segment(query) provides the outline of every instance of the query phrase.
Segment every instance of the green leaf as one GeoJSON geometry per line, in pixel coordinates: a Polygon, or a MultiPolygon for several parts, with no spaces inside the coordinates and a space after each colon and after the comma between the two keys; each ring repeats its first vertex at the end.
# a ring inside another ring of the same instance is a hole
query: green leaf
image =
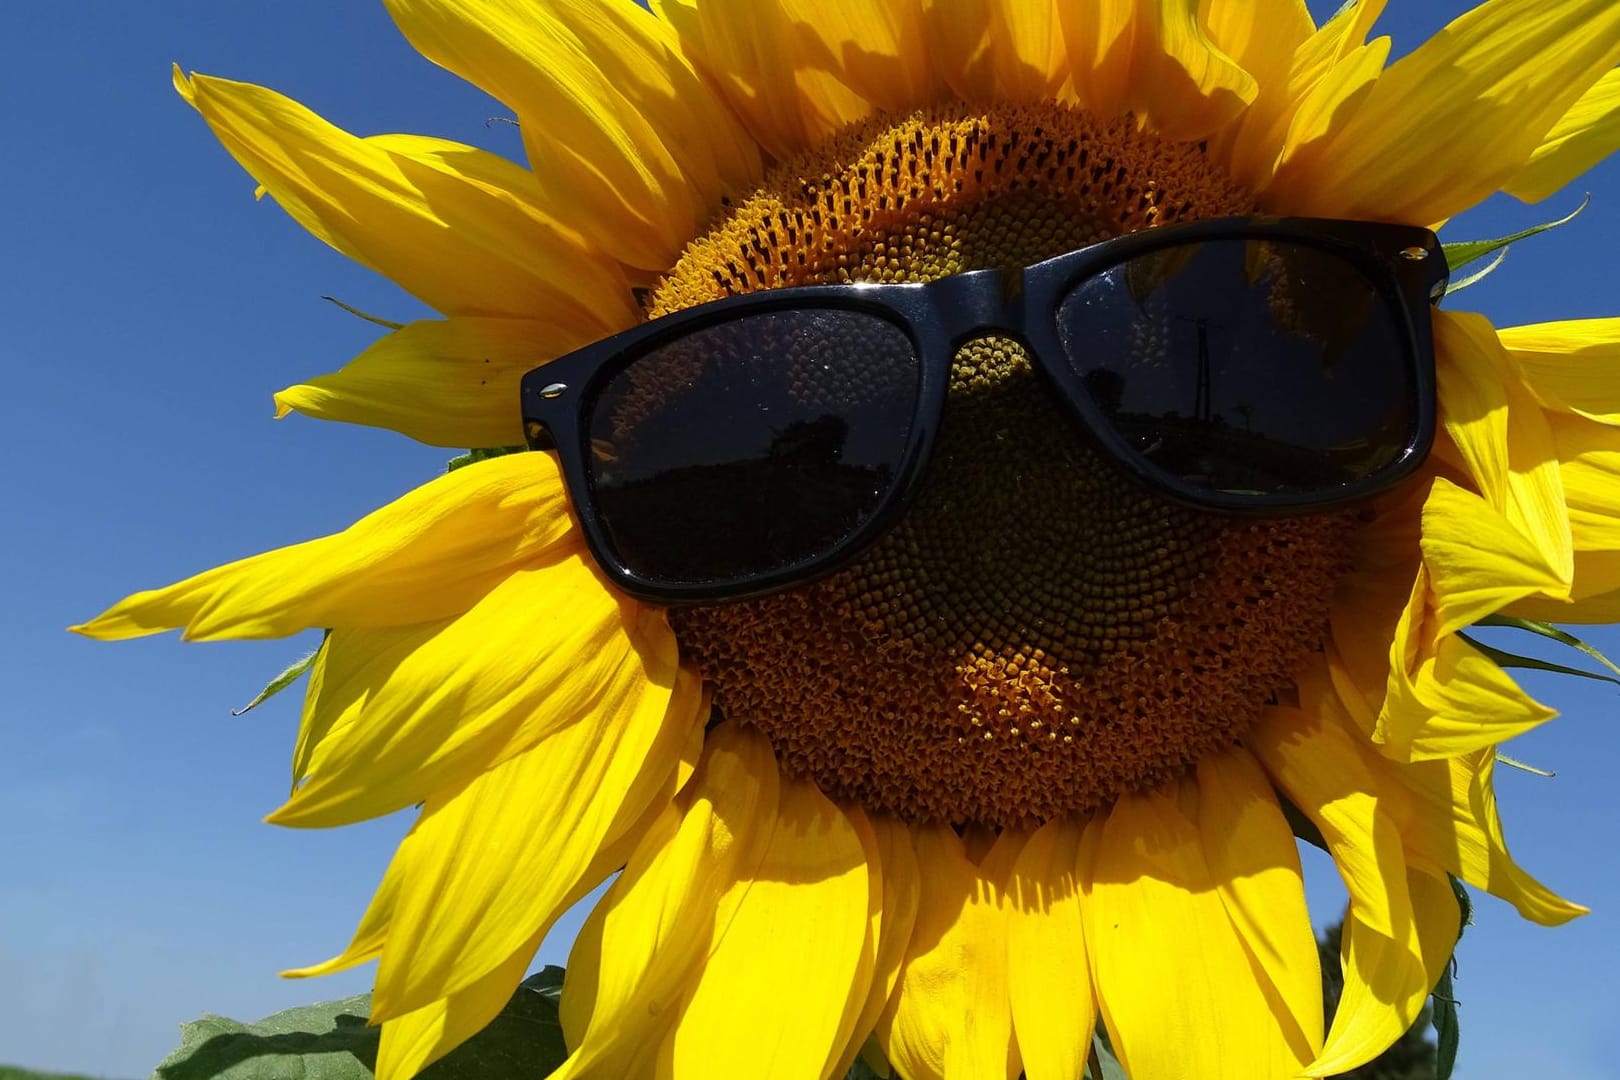
{"type": "Polygon", "coordinates": [[[1108,1044],[1102,1029],[1099,1027],[1093,1038],[1086,1074],[1088,1080],[1129,1080],[1127,1074],[1108,1044]]]}
{"type": "MultiPolygon", "coordinates": [[[[1454,1071],[1460,1040],[1460,1028],[1458,1020],[1458,1003],[1455,997],[1454,978],[1456,962],[1454,949],[1453,957],[1448,961],[1432,994],[1433,1006],[1431,1019],[1437,1039],[1435,1080],[1450,1080],[1454,1071]]],[[[1461,881],[1453,876],[1447,876],[1460,910],[1459,944],[1466,929],[1472,922],[1472,901],[1461,881]]]]}
{"type": "MultiPolygon", "coordinates": [[[[1491,615],[1479,621],[1476,625],[1507,627],[1523,630],[1544,637],[1581,652],[1600,664],[1615,675],[1620,677],[1620,668],[1601,651],[1564,630],[1545,622],[1501,615],[1491,615]]],[[[1590,676],[1598,679],[1604,676],[1590,676]]]]}
{"type": "Polygon", "coordinates": [[[475,448],[450,460],[446,467],[446,472],[452,472],[469,465],[482,461],[524,451],[528,448],[524,446],[505,446],[507,447],[475,448]]]}
{"type": "Polygon", "coordinates": [[[568,1056],[557,1011],[564,969],[552,965],[525,980],[496,1019],[475,1037],[420,1074],[419,1080],[507,1080],[520,1077],[545,1077],[559,1067],[568,1056]]]}
{"type": "Polygon", "coordinates": [[[1468,927],[1473,924],[1473,905],[1471,897],[1462,881],[1458,877],[1447,874],[1460,911],[1459,942],[1468,927]]]}
{"type": "Polygon", "coordinates": [[[1460,1029],[1458,1021],[1458,1004],[1454,997],[1452,965],[1448,964],[1433,992],[1433,1006],[1431,1021],[1436,1034],[1436,1061],[1435,1072],[1436,1080],[1451,1080],[1460,1044],[1460,1029]]]}
{"type": "Polygon", "coordinates": [[[888,1075],[877,1073],[864,1058],[857,1056],[855,1060],[845,1075],[844,1080],[888,1080],[888,1075]]]}
{"type": "Polygon", "coordinates": [[[405,324],[389,320],[367,313],[329,295],[320,297],[352,315],[371,323],[393,330],[401,329],[405,324]]]}
{"type": "MultiPolygon", "coordinates": [[[[287,1010],[251,1025],[212,1015],[182,1026],[182,1045],[156,1068],[150,1080],[372,1080],[380,1032],[366,1025],[371,995],[363,995],[287,1010]]],[[[420,1080],[503,1080],[523,1076],[546,1076],[567,1057],[556,1007],[563,969],[550,967],[525,980],[494,1022],[420,1075],[420,1080]]]]}
{"type": "Polygon", "coordinates": [[[1459,637],[1503,668],[1516,668],[1540,670],[1606,682],[1620,686],[1620,678],[1574,668],[1548,661],[1512,653],[1492,647],[1466,634],[1458,633],[1459,637]]]}
{"type": "Polygon", "coordinates": [[[151,1080],[366,1080],[373,1075],[379,1031],[365,1026],[369,1008],[369,993],[283,1011],[253,1025],[210,1014],[181,1027],[182,1045],[157,1066],[151,1080]]]}
{"type": "Polygon", "coordinates": [[[521,983],[520,987],[535,991],[554,1003],[559,1000],[565,976],[565,968],[555,965],[547,965],[540,971],[528,977],[521,983]]]}
{"type": "Polygon", "coordinates": [[[1329,851],[1327,843],[1317,826],[1301,810],[1279,791],[1273,789],[1280,807],[1295,836],[1325,852],[1329,851]]]}
{"type": "Polygon", "coordinates": [[[1445,295],[1450,296],[1477,283],[1496,271],[1504,263],[1509,247],[1503,247],[1496,255],[1494,259],[1482,268],[1459,279],[1451,280],[1446,287],[1445,295]]]}
{"type": "Polygon", "coordinates": [[[1447,243],[1442,245],[1449,269],[1454,273],[1462,267],[1505,248],[1511,244],[1568,223],[1573,220],[1586,209],[1590,202],[1589,194],[1576,209],[1564,217],[1497,239],[1447,243]]]}
{"type": "Polygon", "coordinates": [[[295,661],[278,674],[249,702],[241,708],[232,710],[231,716],[241,716],[254,709],[292,684],[312,666],[320,650],[316,649],[295,661]]]}

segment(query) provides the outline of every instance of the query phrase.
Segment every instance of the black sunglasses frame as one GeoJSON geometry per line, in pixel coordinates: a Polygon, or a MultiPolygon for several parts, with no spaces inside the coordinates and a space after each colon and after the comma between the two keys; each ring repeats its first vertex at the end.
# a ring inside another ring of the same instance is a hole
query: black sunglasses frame
{"type": "Polygon", "coordinates": [[[556,449],[577,518],[600,568],[616,586],[632,596],[666,605],[739,599],[766,594],[825,575],[875,540],[903,514],[931,452],[944,407],[952,357],[965,342],[989,334],[1011,337],[1024,346],[1100,453],[1156,493],[1184,506],[1234,515],[1269,516],[1323,510],[1357,502],[1389,489],[1416,471],[1428,454],[1436,427],[1436,385],[1430,309],[1445,293],[1448,268],[1437,237],[1426,228],[1383,223],[1301,218],[1243,217],[1167,226],[1123,235],[1017,270],[975,270],[925,283],[822,285],[800,286],[724,298],[644,323],[536,367],[522,378],[521,398],[525,437],[532,450],[556,449]],[[589,475],[589,411],[603,382],[644,351],[741,315],[784,310],[856,310],[884,318],[907,335],[919,360],[919,382],[911,438],[890,487],[864,523],[826,551],[795,564],[746,577],[710,582],[672,582],[642,578],[618,559],[596,510],[589,475]],[[1350,263],[1375,285],[1405,334],[1414,424],[1398,458],[1379,473],[1325,492],[1243,495],[1200,488],[1150,466],[1106,420],[1080,380],[1059,340],[1057,313],[1060,303],[1080,282],[1133,258],[1166,248],[1218,240],[1284,241],[1315,248],[1350,263]]]}

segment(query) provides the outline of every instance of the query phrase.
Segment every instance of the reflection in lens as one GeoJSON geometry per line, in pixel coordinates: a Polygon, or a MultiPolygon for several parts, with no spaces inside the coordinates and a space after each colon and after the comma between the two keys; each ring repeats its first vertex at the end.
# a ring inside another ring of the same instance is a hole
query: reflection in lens
{"type": "Polygon", "coordinates": [[[1400,460],[1416,424],[1412,364],[1405,332],[1395,307],[1356,265],[1322,249],[1296,242],[1231,239],[1178,245],[1131,259],[1078,284],[1059,304],[1058,327],[1065,354],[1100,412],[1141,461],[1195,488],[1238,495],[1321,493],[1380,473],[1400,460]]]}
{"type": "Polygon", "coordinates": [[[662,583],[721,583],[790,567],[827,552],[871,517],[890,488],[910,438],[920,370],[912,343],[900,328],[877,315],[835,308],[754,313],[686,334],[634,356],[598,388],[589,412],[590,474],[595,506],[617,556],[637,577],[662,583]]]}

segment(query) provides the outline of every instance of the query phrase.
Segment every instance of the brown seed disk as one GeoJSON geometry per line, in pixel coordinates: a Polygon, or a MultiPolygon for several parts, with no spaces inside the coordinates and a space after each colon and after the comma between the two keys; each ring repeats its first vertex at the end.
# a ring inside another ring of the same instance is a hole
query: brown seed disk
{"type": "MultiPolygon", "coordinates": [[[[1346,570],[1351,520],[1344,515],[1241,522],[1168,504],[1099,458],[1015,341],[987,336],[958,352],[933,457],[908,516],[847,567],[813,584],[750,602],[673,609],[670,617],[685,656],[710,680],[720,713],[766,732],[787,772],[813,778],[825,792],[907,819],[1014,826],[1092,810],[1169,777],[1238,738],[1322,641],[1333,587],[1346,570]]],[[[1250,212],[1253,203],[1193,146],[1166,143],[1123,120],[1107,123],[1063,106],[951,108],[855,126],[809,156],[774,168],[762,188],[692,246],[650,299],[654,316],[732,294],[813,282],[926,280],[977,268],[1023,266],[1135,228],[1250,212]]],[[[657,409],[656,393],[634,407],[657,409]]]]}

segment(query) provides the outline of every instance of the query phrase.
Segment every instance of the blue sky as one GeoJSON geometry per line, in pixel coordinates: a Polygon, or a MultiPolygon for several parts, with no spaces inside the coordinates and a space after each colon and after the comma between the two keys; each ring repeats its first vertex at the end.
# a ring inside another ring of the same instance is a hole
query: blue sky
{"type": "MultiPolygon", "coordinates": [[[[80,0],[15,6],[0,44],[0,100],[7,102],[7,168],[0,170],[7,257],[0,261],[0,322],[10,343],[0,436],[10,489],[0,568],[5,783],[0,784],[0,1061],[135,1078],[175,1045],[177,1022],[207,1011],[253,1019],[288,1005],[364,989],[367,970],[309,985],[278,980],[277,969],[323,958],[343,946],[405,823],[397,818],[339,832],[294,833],[258,823],[284,796],[298,695],[292,693],[243,718],[229,715],[309,641],[183,646],[170,635],[112,647],[73,638],[62,631],[119,596],[242,555],[332,531],[439,472],[447,454],[383,432],[271,417],[271,391],[340,364],[374,338],[376,329],[321,301],[323,293],[400,321],[425,314],[412,299],[303,234],[272,203],[252,201],[252,184],[170,89],[169,64],[274,86],[357,132],[424,131],[519,155],[514,129],[485,122],[502,108],[414,55],[375,3],[80,0]]],[[[1460,955],[1464,1078],[1615,1076],[1620,1044],[1608,991],[1620,952],[1620,873],[1612,852],[1620,690],[1603,684],[1527,677],[1530,688],[1566,714],[1509,750],[1560,774],[1551,781],[1504,770],[1499,789],[1510,840],[1523,863],[1595,914],[1561,930],[1535,929],[1487,897],[1460,955]]],[[[1451,225],[1450,238],[1499,234],[1568,210],[1590,189],[1595,203],[1578,224],[1514,250],[1502,271],[1452,304],[1487,312],[1500,324],[1620,313],[1609,255],[1620,240],[1620,166],[1606,165],[1541,208],[1499,200],[1451,225]]],[[[1402,51],[1465,6],[1455,0],[1394,0],[1382,26],[1402,51]]],[[[1337,905],[1330,866],[1311,858],[1312,893],[1325,919],[1337,905]]],[[[1620,655],[1620,633],[1598,630],[1590,639],[1620,655]]],[[[562,934],[541,955],[559,962],[567,947],[562,934]]]]}

